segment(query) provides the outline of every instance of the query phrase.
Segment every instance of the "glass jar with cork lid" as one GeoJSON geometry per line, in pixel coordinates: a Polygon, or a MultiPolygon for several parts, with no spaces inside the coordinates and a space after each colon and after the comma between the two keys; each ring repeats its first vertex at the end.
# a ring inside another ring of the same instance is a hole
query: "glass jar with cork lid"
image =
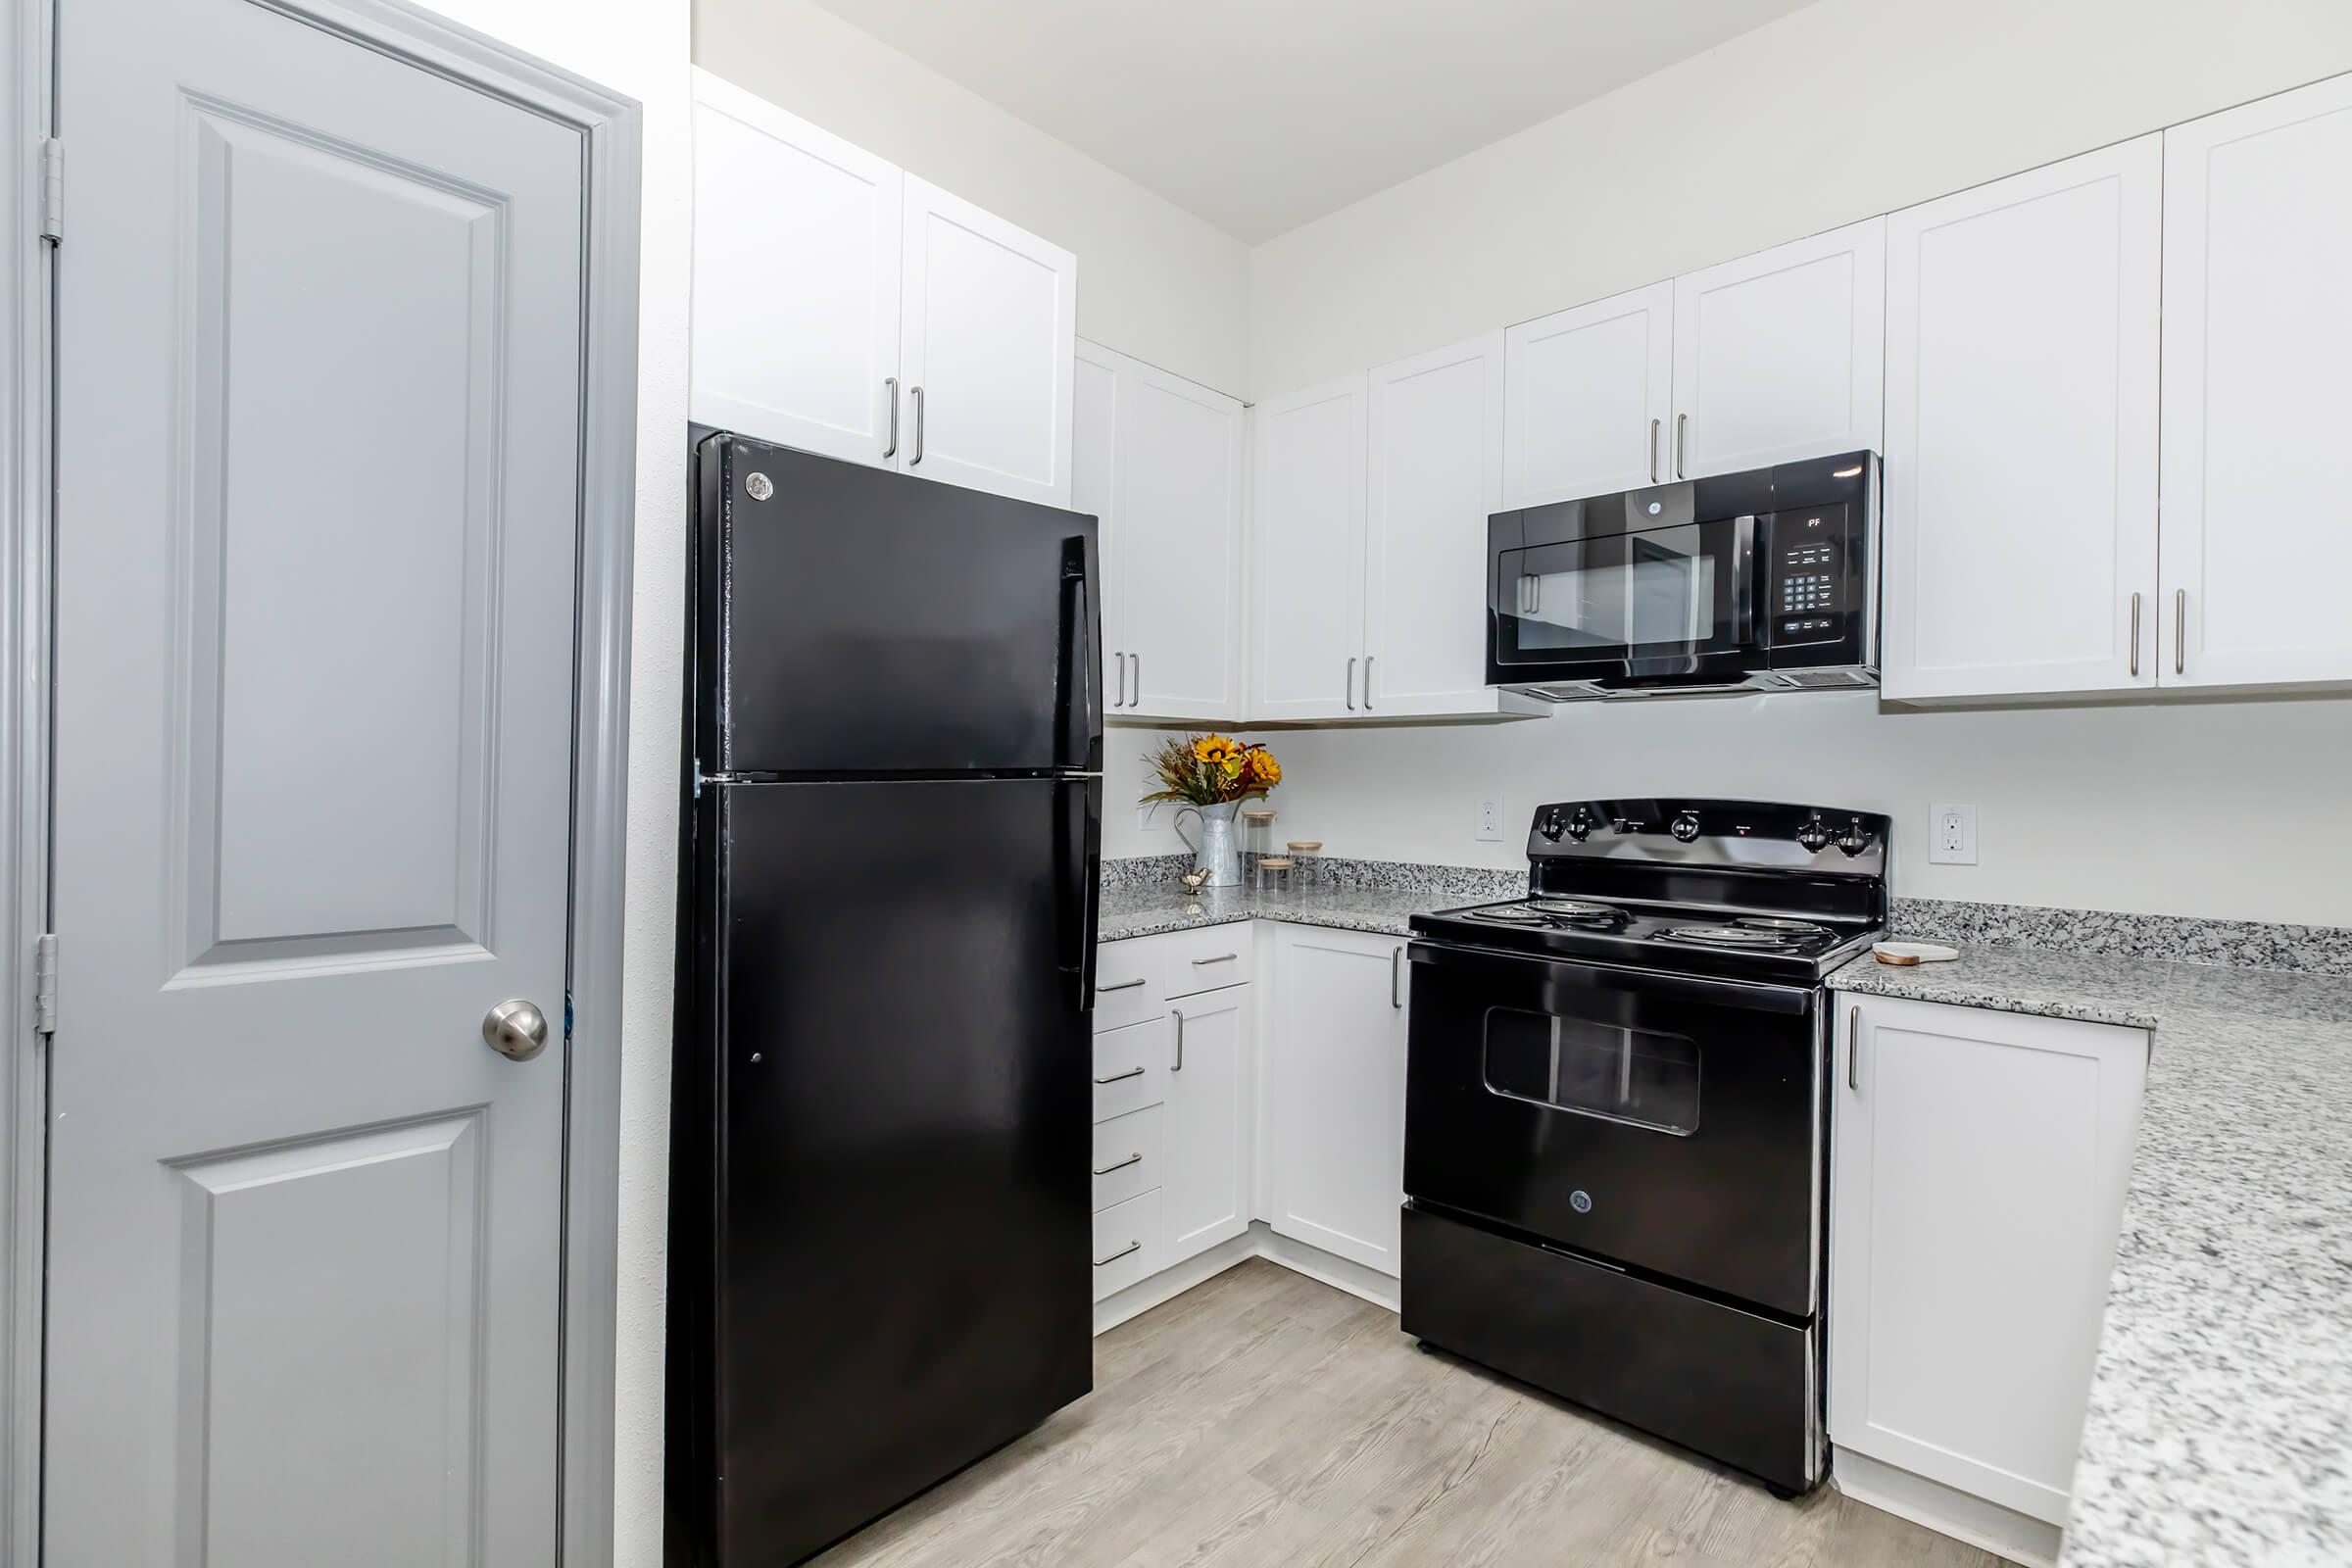
{"type": "Polygon", "coordinates": [[[1257,807],[1243,809],[1239,814],[1242,822],[1242,877],[1245,885],[1262,890],[1264,885],[1260,870],[1263,861],[1273,855],[1272,825],[1277,813],[1271,808],[1257,807]]]}
{"type": "Polygon", "coordinates": [[[1316,891],[1322,886],[1324,868],[1320,863],[1323,841],[1290,841],[1287,846],[1289,857],[1293,862],[1291,881],[1292,888],[1302,893],[1316,891]]]}

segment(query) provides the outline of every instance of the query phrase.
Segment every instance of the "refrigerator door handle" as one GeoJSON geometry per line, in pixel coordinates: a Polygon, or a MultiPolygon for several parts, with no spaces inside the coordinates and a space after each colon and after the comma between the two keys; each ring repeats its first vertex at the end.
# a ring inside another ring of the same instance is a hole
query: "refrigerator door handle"
{"type": "Polygon", "coordinates": [[[1058,785],[1055,795],[1062,814],[1062,846],[1056,856],[1064,882],[1056,897],[1068,927],[1062,940],[1067,945],[1059,967],[1076,978],[1075,1007],[1086,1013],[1096,1005],[1098,909],[1101,843],[1100,778],[1068,779],[1058,785]]]}
{"type": "Polygon", "coordinates": [[[1059,766],[1090,771],[1101,767],[1101,738],[1103,726],[1103,695],[1101,689],[1096,610],[1091,596],[1094,567],[1093,540],[1083,534],[1064,540],[1061,570],[1065,623],[1063,648],[1068,661],[1060,674],[1059,766]]]}

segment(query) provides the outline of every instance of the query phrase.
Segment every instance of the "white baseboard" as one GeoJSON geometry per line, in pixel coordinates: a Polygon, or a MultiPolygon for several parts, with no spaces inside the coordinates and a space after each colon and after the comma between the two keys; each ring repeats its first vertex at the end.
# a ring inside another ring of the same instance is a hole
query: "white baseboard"
{"type": "Polygon", "coordinates": [[[2058,1527],[1842,1446],[1833,1446],[1832,1483],[1846,1496],[2031,1568],[2055,1568],[2063,1534],[2058,1527]]]}
{"type": "Polygon", "coordinates": [[[1098,1335],[1165,1302],[1252,1257],[1261,1257],[1390,1310],[1397,1311],[1397,1280],[1272,1231],[1263,1221],[1252,1221],[1248,1231],[1112,1295],[1094,1305],[1094,1332],[1098,1335]]]}

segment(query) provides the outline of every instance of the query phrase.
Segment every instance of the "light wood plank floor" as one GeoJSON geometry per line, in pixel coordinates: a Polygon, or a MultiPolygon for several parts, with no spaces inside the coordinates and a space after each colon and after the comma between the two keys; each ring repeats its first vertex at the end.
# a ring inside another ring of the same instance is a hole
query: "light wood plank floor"
{"type": "Polygon", "coordinates": [[[1300,1568],[1644,1563],[1671,1558],[1694,1568],[1827,1565],[1989,1568],[2002,1560],[1822,1489],[1789,1504],[1711,1464],[1448,1355],[1419,1348],[1388,1312],[1263,1260],[1250,1260],[1096,1341],[1096,1392],[1031,1433],[824,1554],[821,1568],[971,1568],[994,1563],[1087,1568],[1300,1568]]]}

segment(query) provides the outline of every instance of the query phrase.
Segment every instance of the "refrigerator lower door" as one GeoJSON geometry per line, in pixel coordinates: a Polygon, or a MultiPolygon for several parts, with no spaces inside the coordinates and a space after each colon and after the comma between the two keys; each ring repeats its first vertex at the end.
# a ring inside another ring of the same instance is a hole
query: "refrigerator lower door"
{"type": "Polygon", "coordinates": [[[1091,1388],[1089,1018],[1074,958],[1093,940],[1091,824],[1099,818],[1099,779],[738,784],[717,791],[713,1078],[715,1113],[714,1386],[719,1562],[737,1568],[797,1561],[1017,1436],[1091,1388]]]}

